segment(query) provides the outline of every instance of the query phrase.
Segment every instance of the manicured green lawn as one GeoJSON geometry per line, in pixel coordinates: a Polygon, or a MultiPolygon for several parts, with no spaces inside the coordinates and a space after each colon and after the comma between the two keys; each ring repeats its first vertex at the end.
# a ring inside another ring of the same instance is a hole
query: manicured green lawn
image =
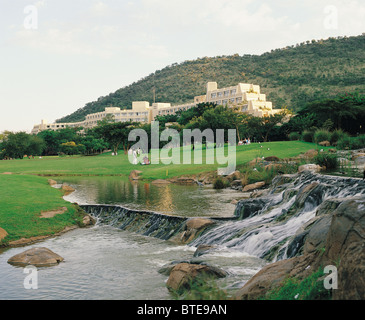
{"type": "Polygon", "coordinates": [[[52,188],[47,181],[48,179],[43,177],[23,175],[6,175],[0,174],[0,227],[7,231],[8,235],[0,244],[10,241],[37,236],[50,235],[58,232],[62,230],[67,226],[75,225],[82,220],[74,205],[66,201],[62,198],[63,194],[59,189],[52,188]],[[63,214],[57,215],[52,218],[40,218],[41,212],[51,211],[65,206],[68,210],[63,214]]]}
{"type": "MultiPolygon", "coordinates": [[[[109,153],[97,156],[89,157],[73,156],[75,157],[46,157],[42,159],[29,159],[5,161],[0,161],[0,173],[4,172],[8,172],[28,174],[61,175],[128,175],[133,170],[139,170],[143,172],[142,177],[146,179],[160,179],[199,173],[204,172],[217,170],[218,167],[224,167],[224,165],[210,164],[205,164],[205,150],[203,150],[203,164],[171,164],[167,165],[163,164],[145,166],[132,164],[128,161],[128,157],[121,151],[118,156],[113,156],[109,153]]],[[[257,157],[275,156],[282,159],[296,156],[310,149],[316,149],[319,147],[315,144],[298,141],[287,141],[283,142],[274,142],[259,144],[252,144],[248,146],[238,146],[236,156],[238,166],[248,162],[257,157]]]]}
{"type": "MultiPolygon", "coordinates": [[[[37,175],[60,175],[69,176],[73,175],[110,176],[115,175],[128,176],[132,170],[141,170],[143,179],[162,179],[213,171],[225,165],[205,164],[206,149],[202,153],[203,164],[173,164],[167,165],[161,164],[144,166],[131,164],[122,151],[118,156],[113,156],[109,153],[91,157],[48,157],[33,159],[14,160],[0,161],[0,227],[6,230],[9,235],[2,241],[0,245],[10,241],[37,236],[50,235],[58,232],[69,226],[79,223],[82,218],[74,205],[63,200],[61,191],[49,186],[48,179],[37,175]],[[48,219],[40,219],[41,212],[58,209],[62,207],[67,207],[67,212],[48,219]],[[12,175],[4,175],[3,172],[12,172],[12,175]]],[[[309,150],[319,148],[315,144],[296,141],[288,142],[275,142],[237,147],[236,158],[238,167],[258,157],[275,156],[282,159],[296,156],[309,150]]],[[[225,150],[227,155],[227,146],[225,150]]]]}

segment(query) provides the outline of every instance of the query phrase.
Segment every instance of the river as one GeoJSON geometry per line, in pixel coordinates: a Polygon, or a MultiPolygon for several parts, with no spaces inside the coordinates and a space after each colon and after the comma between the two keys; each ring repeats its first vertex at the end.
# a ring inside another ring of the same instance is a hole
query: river
{"type": "MultiPolygon", "coordinates": [[[[167,276],[157,272],[162,266],[176,260],[192,260],[196,247],[186,245],[177,245],[170,242],[125,231],[106,225],[99,224],[91,228],[74,230],[63,235],[26,247],[3,249],[0,255],[0,299],[72,300],[91,299],[132,300],[168,300],[173,298],[166,287],[167,276]],[[32,247],[46,247],[62,256],[65,260],[57,266],[38,269],[38,288],[34,290],[24,289],[24,280],[26,276],[23,268],[11,266],[6,262],[9,258],[32,247]]],[[[236,206],[231,204],[231,200],[243,197],[243,193],[228,189],[218,191],[208,187],[186,186],[172,184],[167,186],[157,186],[142,182],[132,182],[117,177],[103,178],[59,177],[55,179],[60,183],[65,182],[76,188],[75,192],[64,198],[69,201],[84,204],[99,204],[120,205],[131,209],[146,210],[172,215],[187,217],[232,217],[236,206]]],[[[224,250],[216,250],[197,259],[218,266],[228,272],[228,276],[217,283],[230,292],[240,288],[250,278],[261,269],[265,261],[240,250],[224,248],[224,250]]]]}

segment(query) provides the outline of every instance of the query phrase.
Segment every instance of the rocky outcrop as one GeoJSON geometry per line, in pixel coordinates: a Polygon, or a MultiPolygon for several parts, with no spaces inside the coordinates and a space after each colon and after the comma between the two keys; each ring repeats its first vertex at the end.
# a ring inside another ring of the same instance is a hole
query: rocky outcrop
{"type": "Polygon", "coordinates": [[[171,271],[170,275],[166,284],[169,290],[175,292],[180,292],[184,290],[190,289],[191,283],[195,281],[199,277],[203,277],[222,278],[226,276],[226,272],[218,268],[211,266],[203,264],[180,263],[175,266],[171,271]]]}
{"type": "Polygon", "coordinates": [[[8,263],[14,265],[19,266],[23,266],[32,265],[36,267],[44,267],[53,266],[58,264],[65,259],[57,254],[46,248],[33,248],[26,251],[16,255],[12,257],[8,260],[8,263]]]}
{"type": "Polygon", "coordinates": [[[199,234],[209,227],[215,224],[215,222],[210,219],[200,218],[192,218],[188,220],[187,220],[181,236],[181,242],[184,243],[188,243],[195,239],[199,234]]]}
{"type": "Polygon", "coordinates": [[[259,181],[261,182],[255,182],[257,183],[247,185],[243,188],[242,192],[247,192],[254,191],[254,190],[263,188],[265,186],[265,182],[263,181],[259,181]]]}
{"type": "Polygon", "coordinates": [[[63,183],[61,187],[61,190],[63,190],[65,195],[67,195],[75,191],[75,189],[67,184],[65,183],[63,183]]]}
{"type": "Polygon", "coordinates": [[[299,247],[303,247],[301,255],[269,264],[247,282],[236,294],[236,299],[256,299],[264,296],[268,291],[281,285],[285,277],[295,277],[299,279],[303,279],[313,272],[315,272],[321,267],[332,265],[338,268],[338,289],[332,291],[332,298],[336,300],[365,300],[365,241],[365,198],[339,199],[325,202],[318,211],[316,217],[300,230],[292,242],[296,245],[296,252],[301,251],[299,247]]]}

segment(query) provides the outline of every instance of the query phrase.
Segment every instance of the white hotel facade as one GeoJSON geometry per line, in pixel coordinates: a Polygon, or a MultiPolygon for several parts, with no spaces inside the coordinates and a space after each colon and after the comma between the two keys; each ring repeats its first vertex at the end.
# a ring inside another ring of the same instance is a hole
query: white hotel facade
{"type": "Polygon", "coordinates": [[[65,128],[83,127],[85,130],[97,126],[98,122],[107,117],[112,117],[117,122],[126,122],[131,121],[145,123],[151,123],[159,115],[165,115],[174,114],[178,111],[183,111],[197,106],[197,104],[207,102],[216,103],[220,105],[232,107],[238,107],[241,112],[260,117],[270,116],[281,111],[281,109],[273,109],[272,103],[266,100],[266,95],[261,93],[260,86],[251,84],[240,83],[235,86],[218,89],[217,82],[208,82],[206,95],[196,96],[193,102],[186,104],[173,106],[169,103],[154,103],[150,106],[149,102],[142,101],[132,102],[132,109],[123,109],[112,107],[107,108],[102,112],[87,115],[84,121],[73,123],[58,123],[48,124],[45,120],[41,120],[41,124],[35,125],[31,133],[35,134],[45,130],[59,130],[65,128]]]}

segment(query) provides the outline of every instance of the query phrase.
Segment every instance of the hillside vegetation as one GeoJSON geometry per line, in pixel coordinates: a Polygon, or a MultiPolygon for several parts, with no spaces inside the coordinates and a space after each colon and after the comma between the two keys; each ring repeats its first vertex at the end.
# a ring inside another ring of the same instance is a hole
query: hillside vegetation
{"type": "Polygon", "coordinates": [[[309,102],[331,97],[346,92],[365,92],[365,34],[360,36],[331,38],[324,40],[314,40],[265,53],[261,55],[245,55],[241,56],[237,54],[231,56],[207,57],[168,66],[132,84],[86,105],[70,115],[58,120],[57,122],[75,122],[84,120],[87,114],[103,111],[106,107],[111,106],[123,108],[131,108],[132,101],[146,101],[153,102],[153,88],[156,88],[156,102],[168,102],[175,104],[191,102],[194,96],[204,94],[207,81],[217,81],[219,87],[231,86],[241,82],[258,84],[269,100],[278,108],[285,106],[295,111],[299,110],[309,102]]]}

